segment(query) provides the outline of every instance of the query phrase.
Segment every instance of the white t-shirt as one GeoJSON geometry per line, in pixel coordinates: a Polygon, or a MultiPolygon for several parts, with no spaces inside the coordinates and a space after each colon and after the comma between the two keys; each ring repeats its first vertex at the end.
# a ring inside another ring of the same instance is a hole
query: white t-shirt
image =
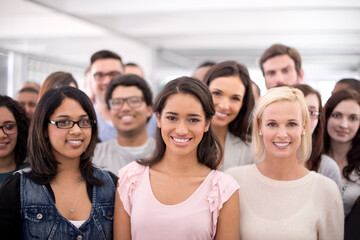
{"type": "Polygon", "coordinates": [[[103,168],[117,175],[118,174],[118,170],[125,166],[129,163],[139,159],[150,158],[155,148],[155,143],[154,139],[149,137],[145,144],[137,147],[124,147],[120,145],[116,139],[112,139],[108,141],[99,143],[96,146],[92,162],[98,167],[103,168]]]}
{"type": "Polygon", "coordinates": [[[340,193],[337,186],[334,181],[315,172],[311,171],[305,176],[299,179],[291,181],[280,181],[269,178],[265,176],[260,172],[255,164],[228,169],[230,170],[226,171],[236,179],[240,186],[239,194],[240,200],[240,239],[245,240],[267,239],[280,240],[296,240],[300,239],[309,240],[334,240],[343,239],[344,235],[344,224],[343,207],[340,193]]]}

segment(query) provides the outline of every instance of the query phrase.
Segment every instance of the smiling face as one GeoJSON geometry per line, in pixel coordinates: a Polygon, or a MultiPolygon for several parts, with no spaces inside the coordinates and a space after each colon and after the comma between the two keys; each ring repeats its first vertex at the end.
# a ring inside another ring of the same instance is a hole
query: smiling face
{"type": "MultiPolygon", "coordinates": [[[[0,129],[0,161],[1,159],[10,158],[14,158],[14,151],[13,151],[16,145],[18,133],[8,135],[4,133],[3,129],[0,129]]],[[[17,124],[15,118],[8,108],[4,107],[0,107],[0,126],[4,126],[4,124],[9,123],[13,123],[17,124]]]]}
{"type": "MultiPolygon", "coordinates": [[[[133,107],[129,106],[128,102],[124,102],[120,109],[116,110],[111,108],[110,114],[114,125],[120,135],[136,135],[141,132],[146,132],[147,120],[152,114],[152,106],[147,106],[145,101],[141,99],[141,104],[137,107],[133,107]]],[[[122,98],[137,97],[144,97],[142,91],[138,87],[134,86],[120,86],[122,85],[116,87],[112,93],[112,99],[122,98]]]]}
{"type": "Polygon", "coordinates": [[[269,104],[264,110],[259,125],[259,130],[263,136],[263,140],[266,151],[265,159],[268,158],[273,158],[280,159],[287,158],[296,159],[296,153],[301,143],[301,136],[305,129],[305,123],[303,123],[300,106],[296,102],[288,101],[280,101],[269,104]]]}
{"type": "Polygon", "coordinates": [[[161,135],[166,145],[166,154],[170,152],[178,156],[182,155],[196,157],[198,145],[202,139],[204,132],[208,131],[210,123],[206,121],[204,111],[200,101],[192,95],[182,93],[169,96],[162,111],[161,115],[157,114],[158,121],[158,125],[161,129],[161,135]]]}
{"type": "Polygon", "coordinates": [[[209,89],[212,94],[216,112],[213,118],[212,122],[213,126],[218,127],[227,127],[237,116],[243,104],[243,98],[245,94],[245,87],[242,82],[238,76],[228,76],[216,78],[209,83],[209,89]]]}
{"type": "Polygon", "coordinates": [[[328,119],[327,128],[328,133],[331,141],[345,143],[350,143],[355,136],[359,128],[360,120],[359,121],[360,115],[360,106],[356,101],[352,100],[343,100],[336,106],[328,119]]]}
{"type": "MultiPolygon", "coordinates": [[[[51,146],[51,150],[55,157],[57,161],[61,162],[71,160],[80,160],[81,154],[85,152],[90,142],[91,138],[92,128],[80,128],[76,123],[72,128],[68,129],[60,129],[55,125],[48,123],[48,135],[51,146]]],[[[79,103],[79,102],[71,98],[65,98],[60,105],[49,118],[53,121],[67,120],[78,121],[82,119],[89,119],[88,115],[79,103]]]]}

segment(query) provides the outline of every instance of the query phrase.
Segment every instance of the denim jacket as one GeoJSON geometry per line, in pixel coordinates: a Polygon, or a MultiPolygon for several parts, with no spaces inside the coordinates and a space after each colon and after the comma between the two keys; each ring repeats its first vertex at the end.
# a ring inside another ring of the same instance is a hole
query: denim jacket
{"type": "Polygon", "coordinates": [[[23,223],[23,239],[39,239],[68,240],[74,239],[79,240],[91,239],[102,240],[113,238],[113,223],[115,192],[115,185],[108,172],[102,170],[94,169],[94,175],[104,181],[104,185],[99,187],[93,186],[92,205],[90,216],[79,228],[76,227],[59,213],[51,196],[45,185],[38,185],[22,174],[20,178],[20,189],[21,211],[21,215],[23,223]]]}

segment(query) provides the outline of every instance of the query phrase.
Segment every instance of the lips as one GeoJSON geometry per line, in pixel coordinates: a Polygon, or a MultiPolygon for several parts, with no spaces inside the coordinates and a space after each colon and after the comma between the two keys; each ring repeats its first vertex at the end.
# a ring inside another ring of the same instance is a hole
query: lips
{"type": "Polygon", "coordinates": [[[218,111],[216,111],[215,114],[216,117],[220,119],[225,119],[231,114],[222,113],[218,111]]]}
{"type": "Polygon", "coordinates": [[[292,143],[290,142],[273,142],[273,143],[276,147],[280,149],[284,149],[292,143]]]}
{"type": "Polygon", "coordinates": [[[78,146],[82,145],[83,141],[84,140],[67,140],[66,142],[72,146],[74,147],[78,147],[78,146]]]}
{"type": "Polygon", "coordinates": [[[192,138],[176,137],[171,137],[172,140],[175,145],[180,146],[185,146],[189,144],[189,143],[192,139],[192,138]]]}
{"type": "Polygon", "coordinates": [[[337,135],[341,136],[345,136],[349,133],[348,132],[340,131],[334,131],[338,134],[337,135]]]}

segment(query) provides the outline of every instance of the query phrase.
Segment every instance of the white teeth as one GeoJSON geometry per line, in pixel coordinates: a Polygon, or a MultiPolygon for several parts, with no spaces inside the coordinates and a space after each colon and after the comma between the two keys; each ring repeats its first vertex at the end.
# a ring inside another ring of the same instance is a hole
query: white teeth
{"type": "Polygon", "coordinates": [[[7,144],[5,143],[0,143],[0,146],[5,146],[7,144]]]}
{"type": "Polygon", "coordinates": [[[228,114],[224,114],[216,111],[216,115],[220,116],[221,117],[226,117],[227,115],[228,114]]]}
{"type": "Polygon", "coordinates": [[[131,116],[122,116],[121,119],[126,120],[131,120],[135,117],[131,116]]]}
{"type": "Polygon", "coordinates": [[[185,139],[173,138],[174,140],[175,141],[180,143],[184,143],[189,141],[191,139],[185,139]]]}
{"type": "Polygon", "coordinates": [[[74,144],[80,144],[81,142],[81,140],[68,140],[69,143],[74,144]]]}
{"type": "Polygon", "coordinates": [[[284,147],[290,144],[288,143],[274,143],[275,145],[280,147],[284,147]]]}

